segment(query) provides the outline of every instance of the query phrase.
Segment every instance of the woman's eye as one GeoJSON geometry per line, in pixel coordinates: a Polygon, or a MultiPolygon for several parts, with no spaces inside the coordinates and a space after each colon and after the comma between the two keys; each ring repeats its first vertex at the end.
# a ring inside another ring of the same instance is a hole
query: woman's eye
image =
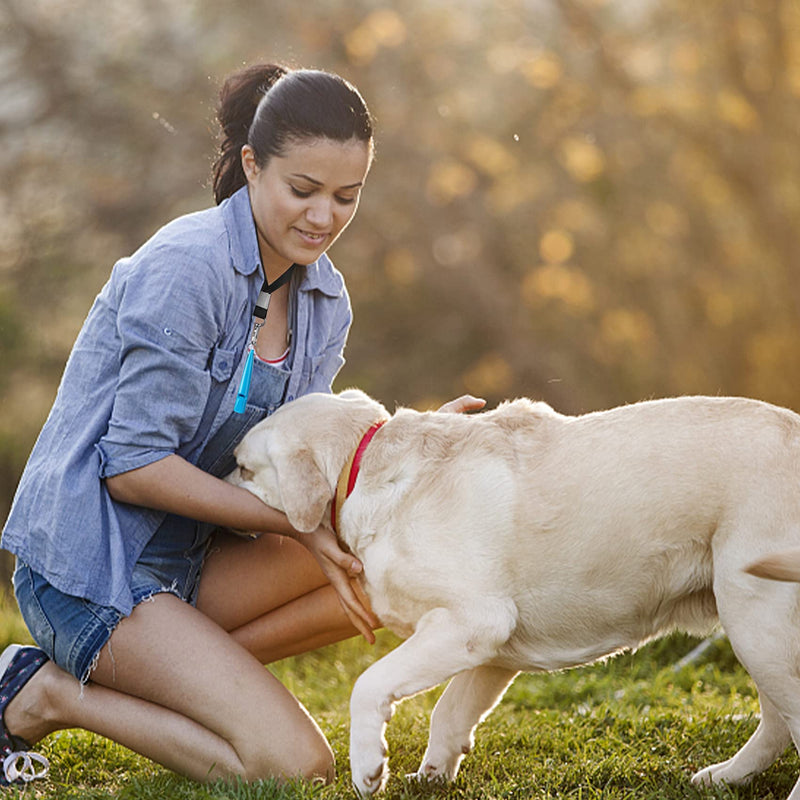
{"type": "MultiPolygon", "coordinates": [[[[303,190],[290,184],[290,188],[293,195],[298,198],[305,199],[311,197],[315,190],[303,190]]],[[[351,205],[356,202],[357,196],[348,196],[334,195],[336,202],[344,206],[351,205]]]]}

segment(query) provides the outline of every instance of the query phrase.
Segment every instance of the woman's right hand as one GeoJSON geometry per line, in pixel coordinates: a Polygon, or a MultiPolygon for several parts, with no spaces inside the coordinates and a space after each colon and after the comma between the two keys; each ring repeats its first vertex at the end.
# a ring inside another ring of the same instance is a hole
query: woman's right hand
{"type": "Polygon", "coordinates": [[[381,623],[372,611],[365,593],[356,579],[364,569],[362,563],[352,555],[342,550],[334,533],[328,528],[322,525],[310,533],[299,533],[294,538],[305,546],[314,556],[328,580],[335,590],[341,605],[350,621],[371,645],[376,641],[373,630],[380,627],[381,623]]]}
{"type": "Polygon", "coordinates": [[[341,549],[334,533],[323,525],[310,533],[301,533],[292,527],[285,514],[264,504],[258,497],[246,490],[209,475],[175,454],[145,466],[105,480],[108,490],[114,500],[161,510],[235,530],[252,531],[267,531],[291,537],[305,545],[314,556],[334,589],[347,616],[358,631],[372,644],[375,640],[373,630],[381,624],[370,608],[365,594],[355,579],[363,570],[362,562],[341,549]]]}
{"type": "Polygon", "coordinates": [[[441,406],[437,411],[448,413],[464,413],[481,410],[487,403],[484,399],[475,397],[471,395],[463,395],[450,401],[441,406]]]}

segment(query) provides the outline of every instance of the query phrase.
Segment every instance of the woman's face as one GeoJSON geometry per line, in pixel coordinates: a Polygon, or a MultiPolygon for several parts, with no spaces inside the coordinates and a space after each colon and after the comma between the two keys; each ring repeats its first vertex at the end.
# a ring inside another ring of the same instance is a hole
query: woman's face
{"type": "Polygon", "coordinates": [[[354,216],[371,161],[371,152],[368,144],[354,139],[346,142],[321,138],[305,140],[289,145],[284,155],[271,157],[262,168],[258,167],[251,147],[247,144],[242,151],[242,162],[248,182],[251,206],[258,234],[259,248],[267,280],[273,281],[293,263],[305,265],[313,263],[332,245],[354,216]]]}

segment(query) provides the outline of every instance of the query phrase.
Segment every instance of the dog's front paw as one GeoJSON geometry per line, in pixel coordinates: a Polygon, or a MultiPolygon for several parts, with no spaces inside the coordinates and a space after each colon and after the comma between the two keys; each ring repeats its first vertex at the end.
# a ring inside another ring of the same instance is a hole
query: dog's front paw
{"type": "Polygon", "coordinates": [[[351,763],[352,783],[357,793],[363,798],[367,798],[384,789],[389,773],[385,747],[371,757],[364,751],[357,753],[351,750],[351,763]]]}
{"type": "Polygon", "coordinates": [[[434,787],[439,786],[444,789],[450,782],[443,774],[426,774],[421,769],[414,773],[407,773],[404,777],[407,782],[418,785],[422,790],[425,787],[434,787]]]}
{"type": "Polygon", "coordinates": [[[371,772],[363,772],[352,769],[352,782],[354,788],[361,798],[368,798],[380,791],[384,788],[389,774],[386,759],[381,764],[381,765],[371,772]]]}
{"type": "Polygon", "coordinates": [[[435,763],[425,760],[420,766],[417,772],[413,775],[418,781],[437,782],[449,782],[454,779],[457,768],[452,765],[445,763],[435,763]]]}
{"type": "Polygon", "coordinates": [[[430,741],[415,777],[420,781],[443,781],[450,782],[454,781],[459,769],[462,759],[472,750],[470,741],[459,747],[453,739],[446,742],[437,744],[430,741]]]}

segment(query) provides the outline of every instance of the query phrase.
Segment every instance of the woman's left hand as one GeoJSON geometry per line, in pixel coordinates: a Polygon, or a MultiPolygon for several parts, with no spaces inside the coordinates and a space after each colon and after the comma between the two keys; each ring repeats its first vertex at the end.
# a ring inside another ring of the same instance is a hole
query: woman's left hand
{"type": "Polygon", "coordinates": [[[464,395],[442,405],[438,410],[439,412],[456,413],[463,413],[473,411],[477,411],[483,408],[486,404],[486,400],[469,395],[464,395]]]}
{"type": "Polygon", "coordinates": [[[363,567],[360,561],[340,548],[335,534],[328,528],[320,525],[314,532],[297,535],[297,540],[304,544],[315,557],[323,572],[337,593],[340,602],[346,614],[351,622],[370,644],[375,643],[374,629],[380,627],[381,623],[371,610],[368,600],[360,585],[355,579],[362,572],[363,567]]]}

